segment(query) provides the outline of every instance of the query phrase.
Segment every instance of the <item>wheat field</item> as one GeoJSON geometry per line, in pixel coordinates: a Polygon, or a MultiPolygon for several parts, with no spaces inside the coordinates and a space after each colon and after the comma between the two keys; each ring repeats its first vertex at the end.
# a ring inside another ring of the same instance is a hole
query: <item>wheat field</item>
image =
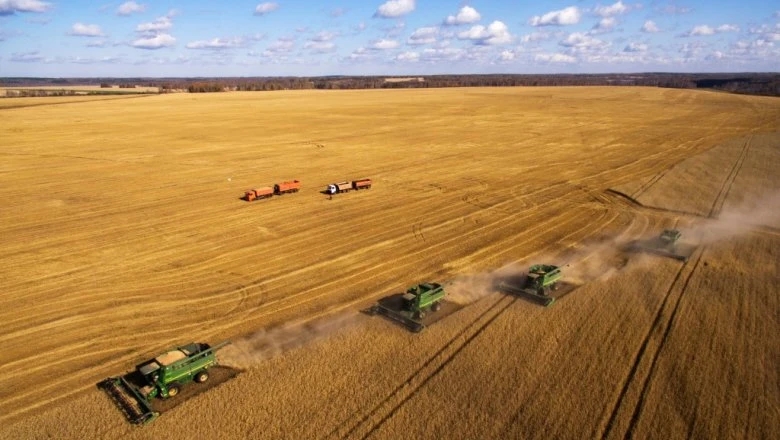
{"type": "Polygon", "coordinates": [[[0,213],[0,347],[0,438],[220,438],[573,438],[678,437],[767,438],[780,429],[777,343],[780,224],[780,100],[696,91],[647,88],[559,87],[183,94],[120,98],[14,98],[0,101],[0,195],[6,202],[0,213]],[[236,376],[169,405],[157,421],[141,428],[131,425],[95,385],[170,347],[192,341],[217,342],[233,340],[219,355],[236,376]],[[382,297],[427,280],[443,282],[464,307],[416,335],[361,311],[382,297]],[[496,291],[494,279],[539,262],[559,264],[577,288],[548,308],[496,291]],[[687,262],[631,251],[627,244],[676,226],[693,252],[687,262]],[[301,192],[249,203],[239,199],[246,189],[300,178],[301,192]],[[329,183],[366,177],[373,179],[373,189],[329,196],[320,193],[329,183]]]}

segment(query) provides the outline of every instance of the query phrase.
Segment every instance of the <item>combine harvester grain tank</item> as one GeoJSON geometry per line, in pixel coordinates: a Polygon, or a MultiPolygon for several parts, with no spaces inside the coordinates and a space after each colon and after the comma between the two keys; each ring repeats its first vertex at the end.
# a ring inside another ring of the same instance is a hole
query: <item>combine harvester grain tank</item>
{"type": "Polygon", "coordinates": [[[178,395],[182,386],[192,382],[203,383],[209,379],[209,369],[217,365],[216,351],[230,343],[226,341],[214,346],[204,343],[191,343],[174,348],[136,366],[135,370],[123,376],[111,377],[106,379],[99,384],[109,395],[131,423],[138,424],[149,423],[159,416],[159,412],[155,411],[152,403],[155,398],[167,399],[178,395]]]}

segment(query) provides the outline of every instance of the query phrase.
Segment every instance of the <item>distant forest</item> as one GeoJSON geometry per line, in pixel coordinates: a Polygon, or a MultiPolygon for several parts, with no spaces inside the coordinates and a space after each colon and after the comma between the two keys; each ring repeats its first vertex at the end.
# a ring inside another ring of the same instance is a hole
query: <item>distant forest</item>
{"type": "Polygon", "coordinates": [[[686,89],[710,89],[734,93],[755,95],[780,96],[780,73],[638,73],[632,74],[519,74],[453,75],[438,75],[401,77],[385,76],[334,76],[312,77],[230,77],[208,78],[0,78],[0,86],[11,87],[72,86],[90,84],[100,84],[104,87],[116,86],[123,87],[158,87],[160,93],[188,91],[192,93],[238,91],[264,91],[310,89],[362,89],[407,88],[547,86],[644,86],[686,89]]]}

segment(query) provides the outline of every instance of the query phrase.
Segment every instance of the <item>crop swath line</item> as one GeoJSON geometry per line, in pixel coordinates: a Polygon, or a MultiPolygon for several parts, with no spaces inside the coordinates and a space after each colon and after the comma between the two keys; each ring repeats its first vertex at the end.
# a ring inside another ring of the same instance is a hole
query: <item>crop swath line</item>
{"type": "Polygon", "coordinates": [[[723,183],[718,194],[713,202],[709,215],[710,218],[717,217],[722,209],[725,200],[730,192],[733,183],[742,167],[752,140],[752,134],[745,142],[740,155],[729,173],[723,183]]]}
{"type": "MultiPolygon", "coordinates": [[[[517,299],[503,295],[476,318],[457,333],[440,349],[430,357],[402,383],[395,387],[391,393],[378,403],[345,433],[339,437],[345,439],[350,437],[358,431],[361,427],[370,426],[370,430],[360,438],[366,438],[374,432],[423,386],[433,377],[437,374],[469,343],[510,306],[515,303],[517,299]],[[485,323],[478,326],[474,332],[461,343],[457,341],[470,332],[484,318],[499,308],[485,323]],[[370,425],[371,418],[380,413],[384,409],[386,413],[377,424],[370,425]],[[393,405],[394,398],[401,396],[406,393],[397,404],[393,405]],[[423,374],[427,369],[435,367],[430,373],[423,374]],[[450,355],[445,354],[452,348],[456,348],[450,355]],[[422,381],[415,385],[414,381],[422,377],[422,381]],[[442,361],[437,366],[435,361],[443,357],[442,361]],[[502,301],[507,304],[501,306],[502,301]]],[[[338,427],[324,438],[331,438],[338,435],[338,427]]]]}

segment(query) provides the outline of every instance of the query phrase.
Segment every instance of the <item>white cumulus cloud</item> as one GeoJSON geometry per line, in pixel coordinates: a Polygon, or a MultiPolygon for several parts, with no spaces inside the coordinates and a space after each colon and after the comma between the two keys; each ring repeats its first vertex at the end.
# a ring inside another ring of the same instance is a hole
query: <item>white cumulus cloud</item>
{"type": "Polygon", "coordinates": [[[136,32],[143,33],[156,33],[168,30],[174,25],[168,16],[164,16],[156,19],[154,21],[140,24],[136,27],[136,32]]]}
{"type": "Polygon", "coordinates": [[[333,51],[336,49],[336,45],[331,41],[322,41],[308,40],[304,45],[304,49],[308,49],[311,53],[328,53],[333,51]]]}
{"type": "Polygon", "coordinates": [[[27,63],[28,62],[32,63],[33,62],[41,62],[46,59],[41,55],[40,55],[38,51],[30,51],[32,52],[17,53],[13,53],[10,58],[10,61],[27,63]]]}
{"type": "Polygon", "coordinates": [[[123,3],[118,7],[117,11],[117,15],[126,16],[135,13],[145,12],[146,6],[142,4],[137,3],[134,1],[128,1],[123,3]]]}
{"type": "Polygon", "coordinates": [[[593,37],[587,34],[578,32],[574,32],[569,35],[563,40],[559,41],[559,45],[586,51],[603,48],[610,44],[606,42],[593,37]]]}
{"type": "Polygon", "coordinates": [[[244,43],[243,39],[239,38],[223,39],[225,38],[215,38],[211,40],[203,40],[191,42],[186,45],[187,48],[192,49],[210,49],[214,50],[235,48],[242,47],[244,43]]]}
{"type": "Polygon", "coordinates": [[[72,27],[70,34],[74,36],[97,37],[105,36],[104,35],[99,25],[89,24],[75,23],[72,27]]]}
{"type": "Polygon", "coordinates": [[[622,0],[619,1],[609,6],[604,6],[598,5],[594,10],[595,13],[603,17],[609,17],[626,13],[630,8],[624,4],[623,4],[622,0]]]}
{"type": "Polygon", "coordinates": [[[504,50],[499,54],[499,59],[502,61],[510,61],[514,59],[515,55],[512,51],[508,50],[504,50]]]}
{"type": "Polygon", "coordinates": [[[278,9],[279,7],[278,3],[272,2],[265,2],[257,5],[255,9],[254,15],[264,15],[268,13],[272,12],[278,9]]]}
{"type": "Polygon", "coordinates": [[[626,45],[623,51],[626,52],[645,52],[649,49],[648,48],[647,44],[639,43],[633,43],[633,42],[626,45]]]}
{"type": "Polygon", "coordinates": [[[412,51],[408,51],[400,54],[394,58],[398,61],[411,62],[415,62],[419,61],[421,55],[417,52],[412,51]]]}
{"type": "Polygon", "coordinates": [[[415,9],[415,0],[390,0],[379,6],[375,14],[375,16],[383,18],[396,18],[407,14],[411,12],[415,9]]]}
{"type": "Polygon", "coordinates": [[[578,60],[574,57],[566,54],[556,53],[539,53],[534,56],[535,61],[545,63],[574,63],[578,60]]]}
{"type": "Polygon", "coordinates": [[[481,19],[481,16],[477,10],[472,7],[468,6],[463,6],[456,16],[450,15],[445,19],[444,23],[448,25],[454,25],[469,24],[477,22],[481,19]]]}
{"type": "Polygon", "coordinates": [[[642,32],[649,33],[655,33],[660,32],[660,30],[654,21],[650,20],[646,20],[641,29],[642,32]]]}
{"type": "Polygon", "coordinates": [[[696,26],[692,29],[679,35],[684,37],[701,36],[708,36],[713,35],[718,33],[729,32],[735,32],[739,31],[739,27],[735,25],[731,24],[724,24],[714,28],[708,25],[700,25],[696,26]]]}
{"type": "Polygon", "coordinates": [[[310,39],[311,41],[320,42],[325,42],[333,40],[336,36],[336,34],[332,32],[326,31],[321,31],[314,36],[310,39]]]}
{"type": "Polygon", "coordinates": [[[687,35],[692,36],[696,36],[711,35],[715,34],[715,29],[707,25],[701,25],[699,26],[695,26],[692,30],[687,33],[687,35]]]}
{"type": "Polygon", "coordinates": [[[469,30],[458,33],[458,38],[462,40],[473,40],[476,44],[489,45],[496,45],[509,43],[512,38],[507,26],[502,21],[494,21],[486,27],[481,25],[477,25],[470,28],[469,30]]]}
{"type": "Polygon", "coordinates": [[[0,0],[0,15],[11,15],[17,12],[35,12],[40,13],[45,12],[51,8],[51,3],[37,0],[0,0]]]}
{"type": "Polygon", "coordinates": [[[264,53],[265,56],[270,56],[276,54],[282,53],[289,52],[293,50],[295,45],[295,41],[293,38],[285,37],[281,37],[269,45],[264,53]]]}
{"type": "Polygon", "coordinates": [[[439,30],[435,27],[422,27],[414,31],[410,36],[406,44],[414,45],[429,44],[435,43],[436,41],[439,30]]]}
{"type": "Polygon", "coordinates": [[[399,44],[397,41],[389,39],[381,39],[372,43],[370,47],[377,50],[385,50],[398,48],[399,44]]]}
{"type": "Polygon", "coordinates": [[[132,44],[133,47],[143,49],[158,49],[173,46],[175,43],[176,39],[170,35],[165,33],[161,33],[152,37],[146,38],[142,38],[135,40],[132,44]]]}
{"type": "Polygon", "coordinates": [[[605,33],[614,30],[617,24],[617,20],[613,17],[604,17],[595,25],[594,25],[592,29],[593,33],[605,33]]]}
{"type": "Polygon", "coordinates": [[[739,31],[739,27],[735,25],[731,24],[724,24],[715,29],[717,30],[716,31],[720,33],[723,32],[737,32],[739,31]]]}
{"type": "Polygon", "coordinates": [[[529,20],[529,24],[533,26],[547,26],[554,25],[558,26],[567,25],[571,25],[579,23],[581,16],[581,11],[575,6],[571,6],[561,10],[553,11],[547,13],[541,16],[534,16],[529,20]]]}

